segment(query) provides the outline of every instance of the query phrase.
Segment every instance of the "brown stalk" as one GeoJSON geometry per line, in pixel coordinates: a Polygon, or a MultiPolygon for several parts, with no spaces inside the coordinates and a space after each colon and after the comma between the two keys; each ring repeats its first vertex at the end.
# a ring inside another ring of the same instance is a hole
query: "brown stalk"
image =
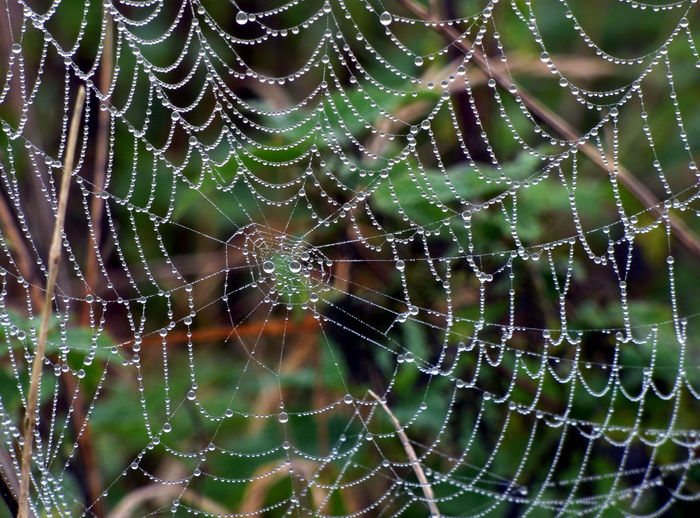
{"type": "Polygon", "coordinates": [[[48,274],[45,299],[42,311],[42,318],[32,368],[30,385],[24,424],[24,441],[22,449],[22,455],[19,502],[19,518],[29,518],[29,484],[31,476],[31,463],[33,442],[36,425],[38,396],[52,309],[53,295],[61,257],[63,231],[75,151],[77,144],[79,126],[84,102],[85,90],[82,84],[78,91],[74,107],[65,154],[63,173],[61,181],[56,217],[49,255],[48,274]]]}
{"type": "Polygon", "coordinates": [[[390,418],[396,430],[403,447],[410,460],[413,469],[419,481],[430,511],[432,518],[440,518],[440,513],[437,507],[434,494],[415,452],[401,424],[391,411],[386,403],[373,391],[368,389],[368,393],[381,405],[390,418]]]}
{"type": "MultiPolygon", "coordinates": [[[[98,290],[98,252],[102,237],[102,218],[105,202],[99,194],[104,188],[109,148],[109,136],[110,114],[109,110],[99,110],[97,120],[96,151],[93,175],[93,183],[96,193],[91,200],[90,209],[93,237],[93,247],[89,246],[90,236],[88,236],[87,259],[85,278],[85,295],[98,290]]],[[[90,425],[85,423],[84,401],[82,395],[77,391],[71,374],[65,373],[62,378],[67,395],[72,394],[78,396],[73,403],[74,410],[72,423],[81,452],[79,459],[83,474],[87,504],[91,505],[91,511],[96,517],[104,516],[104,504],[100,498],[102,482],[96,460],[90,425]]],[[[105,33],[100,68],[99,88],[103,94],[109,91],[112,79],[113,59],[113,25],[110,15],[105,12],[105,33]]],[[[90,305],[85,303],[82,308],[82,312],[80,326],[88,326],[90,322],[90,305]]]]}
{"type": "MultiPolygon", "coordinates": [[[[293,468],[295,474],[301,474],[306,480],[312,480],[317,468],[316,464],[308,460],[292,459],[288,464],[281,464],[277,461],[273,461],[260,466],[248,484],[242,499],[241,507],[237,511],[236,516],[259,516],[260,510],[264,508],[265,497],[269,494],[271,486],[283,477],[291,477],[290,472],[293,468]]],[[[318,486],[311,485],[311,499],[316,507],[321,506],[326,497],[318,486]]]]}
{"type": "Polygon", "coordinates": [[[36,276],[33,262],[31,259],[31,254],[21,234],[14,216],[14,214],[4,195],[0,193],[0,221],[3,233],[12,246],[12,250],[17,254],[16,261],[19,272],[30,284],[30,294],[32,302],[37,305],[41,303],[41,294],[39,289],[34,281],[36,276]]]}
{"type": "MultiPolygon", "coordinates": [[[[276,336],[318,331],[322,323],[311,316],[297,323],[290,320],[280,319],[258,322],[252,322],[241,324],[234,328],[230,326],[223,326],[193,330],[190,337],[186,331],[168,333],[167,344],[186,343],[190,340],[194,343],[223,340],[230,337],[259,336],[276,336]]],[[[162,339],[159,335],[156,334],[143,338],[142,347],[162,345],[162,339]]]]}
{"type": "MultiPolygon", "coordinates": [[[[538,117],[566,140],[579,142],[578,147],[597,167],[610,175],[616,174],[618,179],[627,189],[645,208],[650,210],[658,217],[662,216],[665,210],[653,193],[626,169],[622,165],[618,165],[617,171],[611,171],[597,148],[589,143],[581,140],[582,136],[569,124],[543,104],[525,89],[518,85],[516,94],[532,114],[538,117]]],[[[433,28],[442,34],[448,41],[452,41],[456,47],[465,52],[471,51],[473,63],[492,78],[507,91],[513,82],[507,72],[502,68],[489,66],[481,48],[458,39],[462,36],[454,27],[444,24],[434,24],[433,28]]],[[[700,259],[700,238],[681,220],[669,213],[669,223],[678,241],[693,255],[700,259]]],[[[427,10],[412,0],[398,0],[398,2],[422,20],[434,22],[440,21],[427,10]]]]}
{"type": "Polygon", "coordinates": [[[229,515],[229,511],[216,502],[179,484],[167,485],[163,484],[153,483],[135,490],[125,496],[111,514],[107,518],[128,518],[136,516],[135,512],[142,505],[152,500],[174,498],[178,498],[185,502],[195,504],[197,508],[205,513],[213,515],[229,515]]]}
{"type": "MultiPolygon", "coordinates": [[[[90,208],[93,236],[93,247],[87,246],[87,261],[85,277],[86,281],[85,291],[87,296],[90,290],[94,291],[98,290],[98,260],[97,256],[99,247],[102,240],[102,217],[104,209],[104,201],[100,195],[104,188],[109,147],[109,134],[110,114],[109,110],[99,110],[98,115],[98,125],[96,139],[96,152],[93,175],[93,183],[96,194],[91,198],[90,208]]],[[[113,30],[111,17],[106,13],[106,24],[102,58],[100,65],[100,76],[99,85],[100,91],[104,94],[109,91],[112,79],[113,59],[113,30]]],[[[81,325],[85,326],[89,324],[89,304],[84,304],[81,325]]]]}
{"type": "Polygon", "coordinates": [[[79,449],[78,459],[82,473],[82,481],[86,502],[89,507],[91,515],[99,518],[104,515],[104,503],[101,498],[102,486],[102,481],[98,467],[93,440],[89,423],[85,423],[85,402],[78,388],[72,373],[62,373],[61,377],[64,388],[66,402],[73,407],[72,426],[79,449]]]}

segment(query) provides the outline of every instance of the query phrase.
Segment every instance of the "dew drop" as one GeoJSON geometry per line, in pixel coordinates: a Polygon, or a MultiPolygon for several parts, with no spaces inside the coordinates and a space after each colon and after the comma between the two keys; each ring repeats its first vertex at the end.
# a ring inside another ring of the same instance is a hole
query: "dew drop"
{"type": "Polygon", "coordinates": [[[296,274],[300,272],[302,267],[301,268],[301,263],[295,260],[296,261],[292,261],[289,265],[289,268],[290,272],[296,274]]]}
{"type": "Polygon", "coordinates": [[[351,404],[354,400],[353,396],[349,394],[346,394],[343,399],[344,403],[349,404],[351,404]]]}
{"type": "Polygon", "coordinates": [[[14,54],[18,54],[21,52],[22,48],[20,44],[16,43],[12,45],[12,51],[14,54]]]}
{"type": "Polygon", "coordinates": [[[396,266],[397,270],[402,271],[405,269],[405,262],[402,260],[397,260],[396,262],[396,266]]]}
{"type": "Polygon", "coordinates": [[[248,18],[247,14],[240,10],[236,16],[236,22],[241,25],[247,24],[248,18]]]}
{"type": "Polygon", "coordinates": [[[275,270],[275,266],[273,262],[271,261],[265,261],[262,267],[264,272],[270,274],[274,272],[275,270]]]}
{"type": "Polygon", "coordinates": [[[385,11],[380,15],[380,23],[385,26],[387,26],[392,23],[392,18],[391,14],[385,11]]]}
{"type": "Polygon", "coordinates": [[[280,423],[286,423],[289,421],[289,417],[287,413],[286,412],[282,412],[278,414],[278,419],[280,423]]]}
{"type": "Polygon", "coordinates": [[[424,61],[422,57],[421,56],[417,56],[414,60],[414,64],[417,66],[419,66],[423,65],[424,61]]]}
{"type": "Polygon", "coordinates": [[[196,395],[194,391],[192,390],[190,390],[187,394],[187,399],[191,401],[195,400],[196,399],[196,395]]]}

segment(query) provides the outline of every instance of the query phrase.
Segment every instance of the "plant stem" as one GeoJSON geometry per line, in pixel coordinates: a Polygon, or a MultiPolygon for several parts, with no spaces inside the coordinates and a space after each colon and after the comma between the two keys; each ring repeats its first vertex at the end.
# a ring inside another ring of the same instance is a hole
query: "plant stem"
{"type": "MultiPolygon", "coordinates": [[[[96,139],[96,154],[93,173],[93,183],[96,192],[90,203],[90,212],[92,223],[92,234],[93,246],[89,247],[90,235],[88,238],[85,295],[98,290],[98,255],[102,240],[102,218],[104,210],[104,201],[100,195],[105,186],[105,180],[108,163],[109,147],[110,143],[109,138],[110,110],[102,110],[97,114],[98,124],[96,139]]],[[[113,23],[110,15],[105,13],[105,33],[103,45],[103,52],[100,65],[100,77],[99,88],[104,96],[109,92],[112,81],[112,70],[114,66],[113,31],[113,23]]],[[[83,307],[81,325],[85,326],[89,325],[90,306],[86,303],[83,307]]]]}
{"type": "MultiPolygon", "coordinates": [[[[568,123],[544,105],[535,97],[519,85],[516,94],[532,114],[537,116],[562,137],[572,142],[578,142],[578,147],[597,167],[610,175],[616,175],[618,179],[645,209],[649,210],[658,217],[663,217],[666,210],[653,193],[628,170],[619,164],[615,172],[609,168],[600,150],[593,145],[582,140],[582,136],[568,123]]],[[[448,40],[454,42],[454,46],[465,52],[472,51],[472,62],[488,76],[493,78],[499,85],[507,90],[512,83],[509,74],[504,70],[489,66],[481,48],[460,39],[461,35],[454,27],[444,24],[437,24],[432,26],[448,40]]],[[[696,258],[700,258],[700,238],[680,219],[669,213],[668,222],[677,240],[696,258]]],[[[411,0],[397,0],[402,5],[422,20],[436,22],[440,21],[423,7],[411,0]]]]}
{"type": "Polygon", "coordinates": [[[436,504],[434,494],[415,452],[401,424],[391,411],[386,403],[371,390],[367,391],[383,408],[390,418],[396,430],[403,447],[409,458],[412,467],[419,481],[428,505],[431,514],[431,518],[440,518],[441,516],[436,504]]]}
{"type": "Polygon", "coordinates": [[[81,85],[78,91],[74,107],[64,160],[64,165],[60,188],[56,217],[49,256],[48,273],[45,301],[42,310],[42,318],[32,368],[30,385],[24,422],[24,441],[22,449],[22,458],[19,503],[19,518],[29,518],[29,483],[31,476],[31,462],[33,442],[36,426],[36,422],[39,388],[43,366],[50,319],[52,312],[52,303],[56,279],[61,256],[63,230],[74,157],[85,94],[85,88],[81,85]]]}

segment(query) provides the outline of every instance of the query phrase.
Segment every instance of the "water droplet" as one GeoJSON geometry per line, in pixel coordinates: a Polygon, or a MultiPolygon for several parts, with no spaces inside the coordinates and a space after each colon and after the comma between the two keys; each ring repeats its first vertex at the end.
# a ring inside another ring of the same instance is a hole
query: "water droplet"
{"type": "Polygon", "coordinates": [[[405,262],[402,260],[397,260],[396,262],[396,266],[397,270],[402,271],[405,269],[405,262]]]}
{"type": "Polygon", "coordinates": [[[247,14],[240,10],[236,16],[236,22],[241,25],[247,24],[248,18],[247,14]]]}
{"type": "Polygon", "coordinates": [[[349,394],[346,394],[343,399],[344,403],[349,404],[351,404],[354,400],[353,396],[349,394]]]}
{"type": "Polygon", "coordinates": [[[165,433],[169,433],[172,429],[172,427],[170,423],[165,423],[163,426],[163,432],[165,433]]]}
{"type": "Polygon", "coordinates": [[[422,57],[421,56],[417,56],[414,60],[414,64],[417,66],[419,66],[423,65],[424,61],[422,57]]]}
{"type": "Polygon", "coordinates": [[[187,394],[187,399],[191,401],[196,399],[196,395],[194,391],[195,390],[190,390],[187,394]]]}
{"type": "Polygon", "coordinates": [[[392,23],[392,18],[391,14],[385,11],[380,16],[380,23],[385,26],[387,26],[392,23]]]}
{"type": "Polygon", "coordinates": [[[264,272],[270,274],[274,272],[275,270],[275,264],[271,261],[265,261],[262,267],[264,272]]]}
{"type": "Polygon", "coordinates": [[[285,423],[289,421],[289,417],[287,413],[286,412],[282,412],[278,414],[278,419],[280,423],[285,423]]]}
{"type": "Polygon", "coordinates": [[[290,272],[296,274],[300,272],[302,267],[301,268],[301,263],[295,260],[296,261],[292,261],[289,265],[289,268],[290,272]]]}

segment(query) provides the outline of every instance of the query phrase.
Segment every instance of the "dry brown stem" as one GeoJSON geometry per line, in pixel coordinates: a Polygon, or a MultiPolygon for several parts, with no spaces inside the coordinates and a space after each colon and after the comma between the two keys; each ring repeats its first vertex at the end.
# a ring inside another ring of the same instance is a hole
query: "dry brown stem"
{"type": "Polygon", "coordinates": [[[67,143],[55,222],[49,255],[46,291],[39,334],[32,367],[31,378],[24,425],[24,440],[22,450],[22,456],[18,518],[29,518],[29,483],[31,476],[31,463],[34,434],[36,426],[37,402],[52,309],[53,295],[61,257],[62,239],[70,183],[81,115],[84,102],[85,90],[82,84],[78,91],[74,107],[67,143]]]}
{"type": "Polygon", "coordinates": [[[135,490],[124,497],[108,517],[109,518],[129,518],[136,516],[135,512],[142,505],[149,501],[179,497],[183,501],[195,504],[198,509],[208,514],[215,515],[229,515],[228,510],[216,502],[179,484],[163,484],[153,483],[135,490]]]}
{"type": "MultiPolygon", "coordinates": [[[[518,86],[516,94],[532,114],[540,118],[561,137],[572,142],[578,142],[578,148],[600,169],[610,175],[615,175],[619,181],[638,201],[646,209],[651,210],[658,218],[664,214],[665,209],[656,197],[648,188],[620,164],[615,171],[610,169],[600,151],[594,146],[582,139],[582,135],[560,117],[544,105],[524,88],[518,86]]],[[[454,27],[444,24],[436,24],[432,27],[439,32],[449,41],[462,51],[472,53],[472,62],[480,69],[491,77],[507,91],[513,82],[507,71],[500,67],[491,66],[480,47],[468,43],[454,27]]],[[[669,213],[668,220],[675,236],[682,245],[697,258],[700,258],[700,238],[681,220],[669,213]]],[[[405,8],[421,19],[434,22],[439,21],[433,14],[412,0],[398,0],[405,8]]]]}
{"type": "MultiPolygon", "coordinates": [[[[98,289],[98,252],[102,239],[102,217],[105,203],[100,194],[104,188],[109,150],[109,134],[110,114],[109,110],[101,110],[98,114],[98,126],[96,138],[96,151],[93,175],[93,184],[96,192],[90,203],[90,213],[92,222],[93,242],[93,247],[89,246],[89,238],[87,247],[86,286],[86,295],[98,289]]],[[[113,58],[113,24],[110,15],[105,13],[105,33],[103,51],[100,66],[100,77],[99,86],[103,95],[109,91],[112,80],[113,58]]],[[[85,304],[82,318],[82,325],[89,325],[89,306],[85,304]]]]}
{"type": "Polygon", "coordinates": [[[426,499],[432,518],[440,518],[440,513],[437,507],[434,494],[431,486],[424,472],[413,447],[410,442],[401,424],[384,401],[375,393],[371,390],[367,391],[383,408],[390,418],[396,430],[402,445],[409,458],[412,467],[420,483],[420,485],[426,499]]]}

